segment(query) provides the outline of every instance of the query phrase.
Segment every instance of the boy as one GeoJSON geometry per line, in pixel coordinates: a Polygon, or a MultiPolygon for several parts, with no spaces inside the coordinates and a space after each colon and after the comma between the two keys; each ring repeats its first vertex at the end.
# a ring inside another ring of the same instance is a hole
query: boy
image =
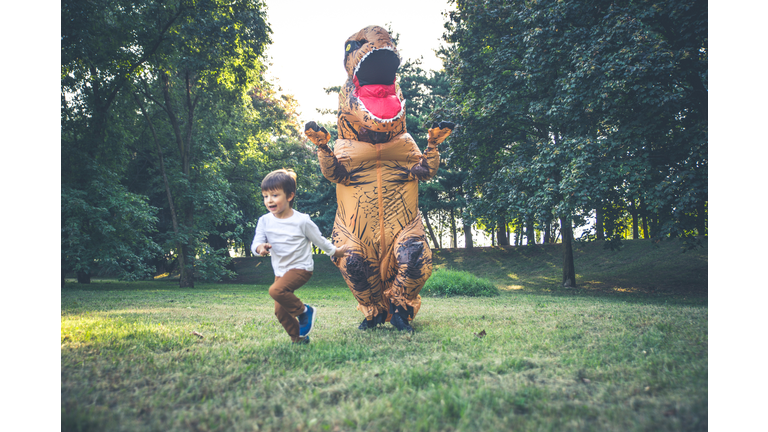
{"type": "Polygon", "coordinates": [[[313,270],[313,262],[311,250],[311,242],[328,254],[337,257],[343,257],[348,248],[345,244],[337,248],[332,243],[322,236],[318,228],[306,214],[292,210],[296,189],[296,173],[283,169],[271,172],[262,180],[261,187],[265,205],[270,212],[259,218],[251,248],[253,255],[270,255],[275,277],[275,281],[269,290],[269,294],[275,301],[275,315],[294,343],[309,343],[309,334],[315,322],[317,309],[302,302],[293,292],[310,280],[313,270]]]}

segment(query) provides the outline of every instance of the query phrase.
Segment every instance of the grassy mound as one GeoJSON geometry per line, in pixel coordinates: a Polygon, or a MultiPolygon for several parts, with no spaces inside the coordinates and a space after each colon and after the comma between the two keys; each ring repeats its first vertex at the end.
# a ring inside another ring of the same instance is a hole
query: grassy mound
{"type": "Polygon", "coordinates": [[[499,296],[499,291],[495,285],[490,281],[484,278],[479,278],[469,272],[449,269],[437,269],[428,280],[421,292],[422,296],[440,297],[459,296],[484,297],[499,296]]]}

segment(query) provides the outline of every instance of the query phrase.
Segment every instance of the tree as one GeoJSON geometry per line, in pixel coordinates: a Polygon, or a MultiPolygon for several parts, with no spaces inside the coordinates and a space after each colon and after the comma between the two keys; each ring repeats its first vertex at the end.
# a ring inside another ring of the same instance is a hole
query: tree
{"type": "Polygon", "coordinates": [[[452,94],[458,105],[457,114],[464,128],[454,136],[454,146],[469,157],[462,159],[479,204],[473,206],[498,219],[511,214],[527,219],[532,211],[542,227],[559,218],[564,246],[564,285],[575,286],[571,247],[573,222],[578,222],[590,209],[601,208],[615,196],[643,200],[647,210],[655,214],[655,235],[688,235],[693,227],[690,215],[700,216],[706,193],[706,5],[700,1],[649,2],[575,1],[492,1],[481,4],[458,0],[456,11],[450,13],[445,38],[451,45],[442,51],[453,83],[452,94]]]}
{"type": "MultiPolygon", "coordinates": [[[[462,187],[466,176],[452,161],[456,157],[449,144],[441,145],[441,163],[436,176],[429,182],[419,184],[419,207],[425,222],[428,234],[435,248],[443,246],[438,240],[430,218],[440,213],[447,221],[450,234],[452,247],[457,248],[457,234],[458,230],[456,219],[460,218],[465,236],[465,247],[472,247],[471,227],[472,225],[471,212],[462,210],[466,208],[466,198],[462,187]]],[[[407,129],[423,152],[426,147],[427,130],[434,123],[446,119],[450,119],[448,110],[450,86],[445,71],[426,71],[421,68],[421,59],[404,61],[399,71],[399,84],[407,103],[407,129]]]]}
{"type": "MultiPolygon", "coordinates": [[[[65,185],[62,190],[62,201],[69,204],[62,207],[61,224],[62,258],[62,286],[65,272],[69,270],[76,272],[79,283],[90,283],[91,277],[97,269],[115,275],[124,280],[142,279],[151,276],[153,269],[149,264],[151,260],[161,253],[161,249],[149,236],[155,229],[156,215],[157,209],[148,205],[145,197],[128,192],[116,181],[101,181],[94,179],[85,190],[75,189],[65,185]]],[[[105,171],[99,178],[108,178],[114,174],[105,171]]]]}
{"type": "MultiPolygon", "coordinates": [[[[263,51],[270,38],[263,3],[256,0],[150,1],[113,1],[97,3],[67,0],[62,7],[62,212],[73,215],[81,214],[68,207],[81,204],[74,198],[96,180],[109,179],[114,182],[112,189],[146,197],[159,210],[155,240],[173,250],[171,256],[179,261],[182,286],[192,286],[195,277],[216,280],[228,274],[224,269],[230,245],[242,241],[244,202],[253,202],[259,170],[241,177],[241,166],[267,166],[268,151],[262,151],[276,136],[299,133],[295,118],[295,101],[290,97],[276,97],[269,84],[261,79],[263,51]]],[[[88,227],[88,219],[73,220],[73,226],[88,227]]],[[[86,194],[84,200],[101,200],[98,194],[86,194]]],[[[138,213],[142,208],[122,207],[122,211],[138,213]]],[[[97,202],[88,202],[91,208],[106,207],[97,202]]],[[[126,199],[118,202],[138,202],[126,199]]]]}
{"type": "Polygon", "coordinates": [[[62,274],[76,270],[80,282],[88,282],[100,262],[126,278],[145,277],[147,263],[137,262],[137,258],[148,259],[156,250],[156,244],[137,239],[122,245],[131,250],[121,249],[123,258],[130,255],[134,259],[121,259],[112,253],[121,248],[121,231],[129,227],[137,230],[137,236],[147,236],[152,230],[145,222],[151,220],[152,209],[147,208],[141,197],[125,195],[121,180],[125,172],[123,161],[130,157],[125,147],[114,145],[113,137],[121,135],[121,131],[113,127],[112,108],[119,95],[156,53],[171,27],[188,8],[184,6],[169,8],[152,1],[109,0],[97,3],[84,0],[64,0],[61,4],[62,33],[61,42],[62,117],[61,152],[62,188],[62,229],[62,274]],[[127,215],[142,223],[124,225],[115,215],[127,215]],[[134,13],[140,9],[157,24],[150,27],[144,26],[145,15],[134,13]]]}

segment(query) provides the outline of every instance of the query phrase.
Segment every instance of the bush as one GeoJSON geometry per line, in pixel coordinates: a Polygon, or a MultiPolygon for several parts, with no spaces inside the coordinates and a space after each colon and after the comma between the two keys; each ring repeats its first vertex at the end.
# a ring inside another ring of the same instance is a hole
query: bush
{"type": "Polygon", "coordinates": [[[499,292],[495,285],[488,280],[483,278],[479,278],[465,271],[460,271],[448,269],[437,269],[427,281],[421,292],[421,296],[462,296],[485,297],[498,296],[499,292]]]}

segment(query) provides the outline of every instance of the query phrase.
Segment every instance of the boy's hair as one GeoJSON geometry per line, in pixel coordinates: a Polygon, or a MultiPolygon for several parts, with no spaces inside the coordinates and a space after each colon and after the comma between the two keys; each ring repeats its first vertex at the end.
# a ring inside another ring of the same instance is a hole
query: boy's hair
{"type": "Polygon", "coordinates": [[[292,193],[294,194],[294,198],[288,201],[292,208],[295,200],[296,186],[296,180],[297,176],[294,171],[285,169],[280,169],[271,172],[265,176],[261,183],[261,187],[262,191],[283,190],[287,197],[292,193]]]}

